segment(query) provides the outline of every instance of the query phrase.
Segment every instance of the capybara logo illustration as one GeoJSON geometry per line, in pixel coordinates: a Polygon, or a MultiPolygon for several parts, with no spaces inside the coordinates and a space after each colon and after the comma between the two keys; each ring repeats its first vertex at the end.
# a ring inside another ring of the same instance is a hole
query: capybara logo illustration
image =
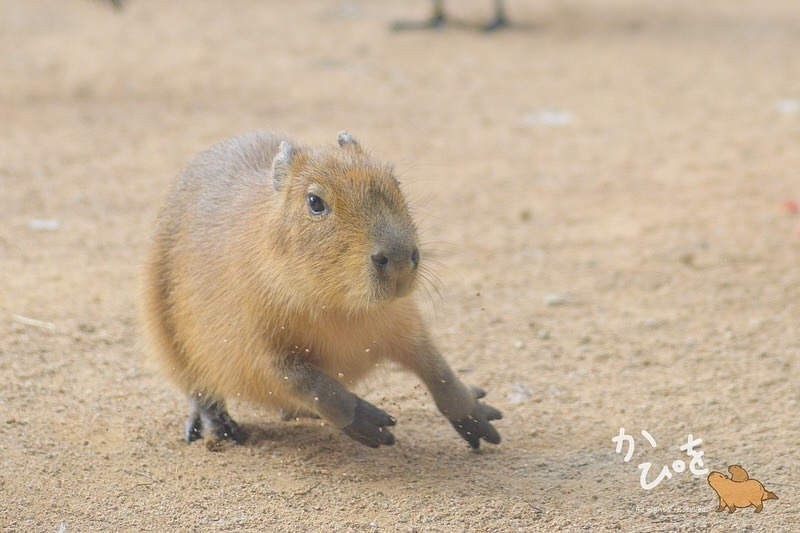
{"type": "Polygon", "coordinates": [[[760,513],[763,508],[763,501],[779,498],[773,492],[767,491],[759,481],[750,478],[746,470],[739,465],[732,465],[727,469],[731,475],[730,479],[721,472],[713,471],[708,475],[708,483],[715,491],[719,497],[719,506],[716,512],[721,512],[727,507],[731,514],[738,508],[743,508],[755,505],[755,512],[760,513]]]}

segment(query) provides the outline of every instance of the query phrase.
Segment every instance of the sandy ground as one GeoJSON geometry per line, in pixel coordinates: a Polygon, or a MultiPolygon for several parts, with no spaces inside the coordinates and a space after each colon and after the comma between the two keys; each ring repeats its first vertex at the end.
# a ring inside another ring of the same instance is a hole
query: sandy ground
{"type": "MultiPolygon", "coordinates": [[[[120,13],[92,0],[0,1],[0,529],[11,531],[312,531],[755,530],[790,531],[800,523],[800,268],[800,218],[786,201],[800,196],[800,6],[794,1],[508,0],[508,13],[519,27],[489,35],[461,26],[430,32],[391,32],[392,20],[423,18],[430,8],[425,0],[383,2],[360,0],[241,1],[133,0],[120,13]],[[374,153],[395,163],[421,226],[437,289],[421,296],[440,347],[465,381],[488,389],[490,403],[503,410],[502,443],[471,453],[434,407],[416,378],[390,367],[357,391],[398,418],[397,445],[373,451],[314,421],[281,422],[273,411],[233,400],[230,411],[252,435],[247,443],[215,451],[181,442],[186,402],[142,356],[135,312],[139,268],[156,211],[174,174],[197,152],[227,136],[262,127],[290,133],[307,144],[333,143],[337,131],[347,128],[374,153]],[[701,469],[723,471],[738,463],[780,498],[765,502],[763,512],[716,513],[718,499],[701,469]],[[666,466],[672,475],[646,491],[640,477],[642,463],[651,463],[647,484],[666,466]],[[679,448],[691,436],[702,439],[702,465],[679,448]],[[630,457],[611,440],[622,430],[636,440],[630,457]]],[[[449,1],[453,16],[474,26],[490,17],[488,0],[449,1]]]]}

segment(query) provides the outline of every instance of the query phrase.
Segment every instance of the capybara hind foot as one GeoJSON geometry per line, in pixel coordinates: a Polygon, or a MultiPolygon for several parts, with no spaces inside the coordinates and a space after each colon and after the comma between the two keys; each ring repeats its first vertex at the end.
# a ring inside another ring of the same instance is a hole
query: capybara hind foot
{"type": "Polygon", "coordinates": [[[187,420],[185,434],[186,443],[190,443],[203,437],[212,435],[219,440],[231,440],[240,444],[246,440],[246,434],[230,416],[226,408],[224,400],[215,400],[202,393],[195,393],[190,398],[190,414],[187,420]]]}

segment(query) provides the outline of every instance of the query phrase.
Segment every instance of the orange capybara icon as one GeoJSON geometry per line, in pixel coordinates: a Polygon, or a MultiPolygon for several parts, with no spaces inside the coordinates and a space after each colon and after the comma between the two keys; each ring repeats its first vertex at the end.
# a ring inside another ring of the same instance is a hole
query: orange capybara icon
{"type": "Polygon", "coordinates": [[[731,475],[730,479],[720,472],[712,471],[708,476],[708,483],[715,491],[719,497],[719,506],[716,512],[721,512],[727,507],[731,514],[738,508],[743,508],[753,505],[757,514],[763,510],[763,501],[778,498],[773,492],[767,491],[759,481],[750,478],[745,469],[738,465],[732,465],[727,469],[731,475]]]}

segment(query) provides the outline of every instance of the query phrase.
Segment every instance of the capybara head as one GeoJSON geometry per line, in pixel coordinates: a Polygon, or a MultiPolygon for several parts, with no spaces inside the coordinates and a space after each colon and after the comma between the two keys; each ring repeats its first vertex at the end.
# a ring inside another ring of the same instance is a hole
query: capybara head
{"type": "Polygon", "coordinates": [[[707,477],[708,482],[713,488],[716,484],[718,485],[720,481],[730,481],[725,475],[721,473],[716,471],[711,471],[707,477]]]}
{"type": "Polygon", "coordinates": [[[414,287],[420,258],[416,228],[409,213],[407,204],[391,168],[376,162],[367,156],[349,133],[343,132],[339,134],[337,147],[319,150],[296,149],[286,142],[281,144],[272,166],[273,186],[279,194],[280,227],[277,237],[278,252],[286,262],[285,268],[297,275],[290,276],[296,286],[285,289],[303,293],[307,297],[300,300],[334,308],[343,308],[351,312],[408,295],[414,287]]]}

